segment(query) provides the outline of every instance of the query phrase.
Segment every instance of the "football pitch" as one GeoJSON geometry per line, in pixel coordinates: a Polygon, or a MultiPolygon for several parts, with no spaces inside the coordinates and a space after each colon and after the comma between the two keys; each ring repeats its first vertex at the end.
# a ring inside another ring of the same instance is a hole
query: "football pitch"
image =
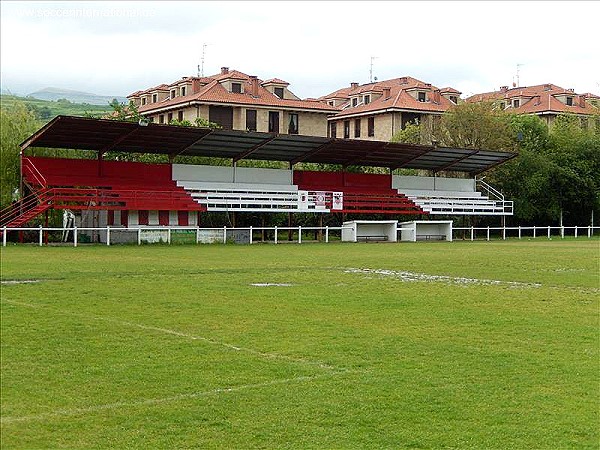
{"type": "Polygon", "coordinates": [[[534,449],[598,448],[600,393],[598,379],[600,356],[600,240],[580,239],[491,242],[243,245],[105,246],[53,247],[12,246],[2,249],[1,336],[1,444],[2,448],[302,448],[411,448],[534,449]]]}

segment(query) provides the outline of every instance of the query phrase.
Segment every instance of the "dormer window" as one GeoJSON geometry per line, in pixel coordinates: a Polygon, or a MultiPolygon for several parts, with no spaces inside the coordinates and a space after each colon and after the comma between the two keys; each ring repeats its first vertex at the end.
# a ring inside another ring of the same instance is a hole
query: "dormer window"
{"type": "Polygon", "coordinates": [[[231,84],[231,92],[234,93],[241,93],[242,91],[242,87],[241,83],[233,82],[231,84]]]}
{"type": "Polygon", "coordinates": [[[370,95],[366,95],[363,97],[363,101],[365,105],[370,103],[371,99],[371,96],[370,95]]]}
{"type": "Polygon", "coordinates": [[[573,97],[566,97],[566,105],[569,106],[573,106],[573,97]]]}
{"type": "Polygon", "coordinates": [[[356,97],[352,99],[352,106],[355,107],[357,106],[358,102],[358,97],[357,99],[356,97]]]}
{"type": "Polygon", "coordinates": [[[285,98],[284,97],[284,89],[281,87],[275,87],[274,90],[274,95],[275,95],[281,99],[285,98]]]}
{"type": "Polygon", "coordinates": [[[520,105],[520,100],[518,99],[516,99],[512,101],[512,104],[513,108],[518,108],[520,105]]]}
{"type": "Polygon", "coordinates": [[[171,99],[175,98],[176,94],[176,90],[174,89],[173,88],[170,92],[170,97],[171,99]]]}
{"type": "Polygon", "coordinates": [[[334,106],[334,101],[328,101],[328,105],[330,106],[334,106]]]}
{"type": "Polygon", "coordinates": [[[425,102],[426,100],[426,96],[425,92],[418,92],[418,101],[421,102],[425,102]]]}
{"type": "Polygon", "coordinates": [[[457,96],[450,96],[449,99],[452,103],[457,104],[458,100],[457,96]]]}
{"type": "Polygon", "coordinates": [[[506,107],[505,103],[504,102],[500,102],[499,105],[500,110],[504,110],[506,107]]]}
{"type": "Polygon", "coordinates": [[[141,103],[142,107],[144,105],[146,105],[146,97],[142,97],[141,99],[141,103]]]}
{"type": "Polygon", "coordinates": [[[180,94],[181,96],[185,96],[186,94],[186,87],[184,86],[183,85],[180,89],[180,94]]]}
{"type": "Polygon", "coordinates": [[[157,101],[158,96],[155,92],[155,94],[152,94],[152,103],[156,103],[157,101]]]}

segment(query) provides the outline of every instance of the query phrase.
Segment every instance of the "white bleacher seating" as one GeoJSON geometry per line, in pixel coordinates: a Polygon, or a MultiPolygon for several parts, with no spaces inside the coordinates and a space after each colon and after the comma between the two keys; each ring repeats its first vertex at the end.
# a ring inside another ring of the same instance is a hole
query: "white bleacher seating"
{"type": "Polygon", "coordinates": [[[318,201],[315,194],[299,190],[297,185],[292,184],[292,171],[277,169],[217,167],[185,165],[177,165],[173,164],[173,180],[187,191],[196,202],[206,206],[208,211],[278,212],[329,212],[322,202],[318,201]],[[251,180],[260,180],[257,184],[251,180]]]}

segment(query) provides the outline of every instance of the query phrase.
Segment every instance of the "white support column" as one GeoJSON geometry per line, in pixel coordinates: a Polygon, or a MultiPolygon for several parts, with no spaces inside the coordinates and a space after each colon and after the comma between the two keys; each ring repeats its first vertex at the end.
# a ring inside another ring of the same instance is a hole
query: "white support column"
{"type": "Polygon", "coordinates": [[[564,227],[565,226],[561,225],[561,239],[564,239],[564,227]]]}
{"type": "Polygon", "coordinates": [[[505,240],[506,240],[506,226],[504,225],[502,229],[502,239],[505,240]]]}
{"type": "MultiPolygon", "coordinates": [[[[591,238],[591,226],[588,226],[588,238],[591,238]]],[[[5,237],[4,239],[5,242],[5,237]]],[[[4,229],[6,230],[6,228],[4,229]]],[[[6,233],[6,231],[4,232],[6,233]]],[[[3,235],[5,236],[5,234],[3,235]]]]}

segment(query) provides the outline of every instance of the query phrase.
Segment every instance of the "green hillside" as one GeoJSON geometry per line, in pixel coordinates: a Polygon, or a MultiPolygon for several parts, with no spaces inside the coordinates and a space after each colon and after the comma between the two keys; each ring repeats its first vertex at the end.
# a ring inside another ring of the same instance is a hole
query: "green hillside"
{"type": "Polygon", "coordinates": [[[3,109],[10,109],[16,103],[22,103],[35,114],[36,118],[42,121],[46,122],[59,115],[85,116],[91,114],[95,116],[100,116],[113,110],[108,103],[104,106],[96,105],[92,105],[84,103],[73,103],[66,99],[62,99],[55,101],[49,101],[37,99],[30,97],[22,97],[11,95],[0,95],[0,107],[3,109]]]}

